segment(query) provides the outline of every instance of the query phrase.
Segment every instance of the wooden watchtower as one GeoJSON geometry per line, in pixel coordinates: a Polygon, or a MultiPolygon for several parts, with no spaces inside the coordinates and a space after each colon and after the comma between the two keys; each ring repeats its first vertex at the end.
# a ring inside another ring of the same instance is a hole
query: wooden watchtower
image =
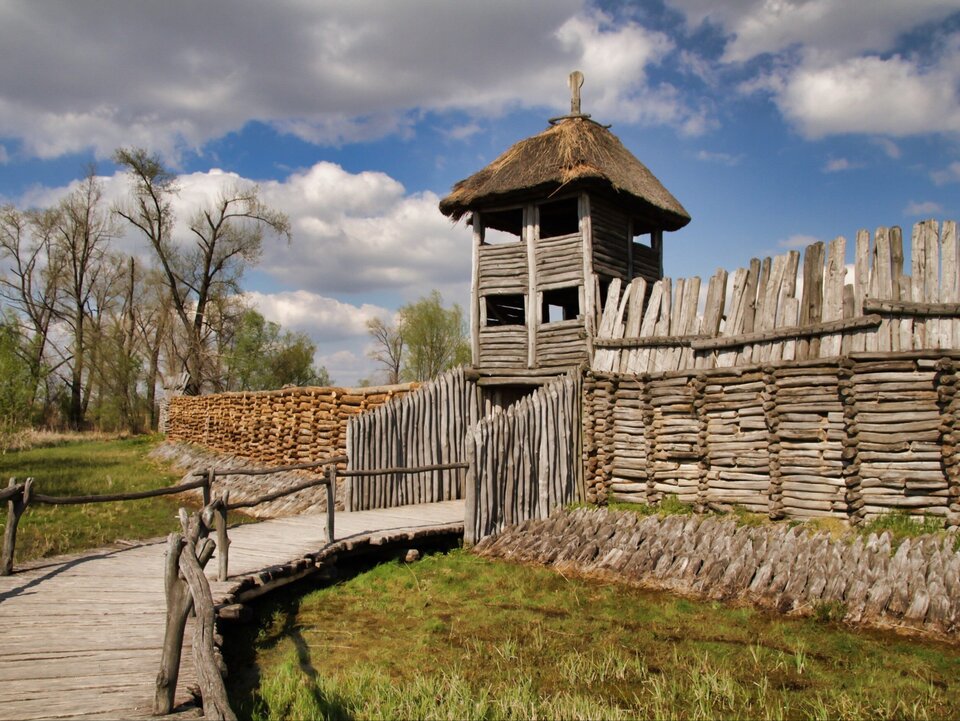
{"type": "Polygon", "coordinates": [[[685,209],[609,129],[580,112],[581,73],[571,73],[571,114],[552,119],[547,130],[515,144],[487,167],[457,183],[440,204],[440,211],[455,220],[466,216],[473,230],[471,320],[473,366],[493,384],[539,383],[591,358],[598,316],[611,280],[641,276],[652,282],[662,277],[662,233],[679,229],[691,220],[685,209]]]}

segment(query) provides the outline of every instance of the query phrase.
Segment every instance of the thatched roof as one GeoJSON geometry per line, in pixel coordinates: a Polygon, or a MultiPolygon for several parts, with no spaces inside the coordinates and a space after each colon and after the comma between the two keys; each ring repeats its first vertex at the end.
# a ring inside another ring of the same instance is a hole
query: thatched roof
{"type": "Polygon", "coordinates": [[[440,202],[440,211],[455,220],[472,210],[534,197],[545,197],[562,189],[585,188],[609,190],[615,192],[619,201],[633,207],[635,211],[657,220],[667,230],[677,230],[691,221],[687,211],[644,165],[606,128],[582,116],[572,116],[561,120],[541,133],[517,143],[482,170],[454,185],[450,194],[440,202]]]}

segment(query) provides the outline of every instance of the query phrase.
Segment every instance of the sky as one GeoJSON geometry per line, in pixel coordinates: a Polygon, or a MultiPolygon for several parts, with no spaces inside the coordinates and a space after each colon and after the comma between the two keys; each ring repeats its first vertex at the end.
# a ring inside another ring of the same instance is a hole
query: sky
{"type": "MultiPolygon", "coordinates": [[[[751,259],[882,226],[910,227],[923,218],[960,219],[960,0],[486,0],[472,3],[449,0],[154,0],[0,0],[0,202],[24,208],[56,204],[94,161],[112,203],[124,198],[128,181],[109,160],[117,147],[144,147],[180,174],[179,218],[232,183],[256,182],[265,201],[290,216],[293,240],[267,239],[262,260],[244,276],[248,299],[268,318],[310,336],[317,346],[316,360],[343,386],[374,376],[366,323],[439,288],[446,302],[468,306],[471,231],[442,217],[436,205],[455,183],[484,167],[509,146],[546,128],[549,118],[569,111],[568,74],[583,72],[582,109],[610,128],[683,204],[693,218],[688,227],[665,236],[665,272],[669,277],[710,276],[718,266],[733,270],[751,259]]],[[[148,257],[141,240],[131,235],[120,240],[121,250],[148,257]]]]}

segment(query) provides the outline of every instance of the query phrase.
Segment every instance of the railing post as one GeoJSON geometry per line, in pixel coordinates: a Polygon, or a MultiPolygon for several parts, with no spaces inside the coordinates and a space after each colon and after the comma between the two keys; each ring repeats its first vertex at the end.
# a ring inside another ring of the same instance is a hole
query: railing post
{"type": "Polygon", "coordinates": [[[229,500],[229,490],[226,490],[216,504],[214,521],[216,530],[217,538],[216,543],[218,558],[218,581],[226,581],[228,577],[229,549],[230,542],[227,529],[227,516],[229,500]]]}
{"type": "Polygon", "coordinates": [[[185,627],[193,603],[187,583],[180,577],[179,562],[185,543],[181,534],[173,533],[168,536],[168,544],[165,562],[166,621],[160,669],[157,676],[153,711],[156,716],[166,715],[172,712],[179,673],[185,627]]]}
{"type": "MultiPolygon", "coordinates": [[[[12,574],[13,570],[17,528],[20,518],[25,511],[30,501],[30,495],[33,479],[28,477],[20,493],[13,496],[8,500],[8,510],[4,535],[2,554],[0,558],[0,576],[8,576],[12,574]]],[[[16,486],[16,478],[9,478],[8,488],[16,486]]]]}
{"type": "Polygon", "coordinates": [[[327,539],[328,543],[334,543],[335,501],[337,472],[336,463],[327,466],[326,472],[327,480],[327,539]]]}
{"type": "Polygon", "coordinates": [[[202,506],[205,507],[210,504],[212,496],[212,490],[215,478],[215,469],[209,468],[206,477],[206,482],[202,487],[202,506]]]}

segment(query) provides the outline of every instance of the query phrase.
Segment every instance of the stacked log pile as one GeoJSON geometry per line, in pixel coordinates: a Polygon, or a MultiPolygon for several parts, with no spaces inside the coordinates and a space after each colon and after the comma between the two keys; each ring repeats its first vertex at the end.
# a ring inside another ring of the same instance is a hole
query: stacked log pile
{"type": "Polygon", "coordinates": [[[644,375],[585,374],[583,449],[587,499],[601,503],[606,500],[656,504],[668,493],[700,508],[720,508],[734,504],[778,518],[838,517],[857,523],[894,509],[905,509],[914,514],[944,516],[952,526],[960,520],[960,455],[957,451],[957,367],[960,351],[859,353],[839,358],[644,375]]]}
{"type": "Polygon", "coordinates": [[[777,418],[777,442],[779,446],[774,455],[778,457],[783,514],[794,518],[837,515],[846,517],[848,513],[842,458],[845,429],[843,409],[839,394],[837,364],[777,368],[774,373],[776,397],[773,406],[767,413],[777,418]]]}
{"type": "Polygon", "coordinates": [[[945,516],[948,510],[949,482],[944,473],[942,450],[943,423],[953,423],[955,414],[944,414],[938,387],[937,360],[930,358],[882,360],[854,364],[852,381],[856,397],[857,421],[856,447],[864,515],[881,513],[894,508],[908,508],[918,513],[945,516]]]}
{"type": "Polygon", "coordinates": [[[694,388],[690,378],[682,376],[672,377],[667,376],[649,381],[647,391],[653,411],[652,418],[653,444],[650,449],[652,460],[652,473],[647,484],[647,498],[654,502],[665,494],[675,494],[682,502],[695,503],[698,496],[700,475],[699,458],[699,425],[694,406],[694,388]]]}
{"type": "Polygon", "coordinates": [[[417,384],[396,385],[350,389],[344,388],[299,387],[272,391],[223,393],[200,396],[178,396],[171,399],[167,424],[167,439],[202,445],[215,450],[250,459],[266,466],[312,462],[346,452],[346,428],[350,418],[382,405],[391,399],[409,393],[417,384]]]}
{"type": "Polygon", "coordinates": [[[704,489],[699,500],[701,505],[738,504],[752,511],[768,512],[767,492],[771,481],[768,429],[763,396],[765,389],[764,376],[760,369],[753,368],[741,373],[727,371],[713,375],[700,374],[702,389],[700,396],[701,412],[706,426],[702,452],[706,462],[704,489]]]}
{"type": "MultiPolygon", "coordinates": [[[[643,391],[644,385],[636,378],[624,376],[619,379],[613,406],[608,415],[613,427],[609,437],[613,442],[613,453],[607,498],[614,501],[635,502],[645,502],[649,500],[647,491],[650,478],[648,470],[651,466],[647,453],[647,443],[637,441],[643,439],[647,428],[652,431],[653,410],[643,391]]],[[[589,426],[589,435],[585,434],[585,446],[591,442],[596,432],[593,426],[589,426]]]]}
{"type": "Polygon", "coordinates": [[[572,572],[718,600],[740,599],[785,613],[809,614],[824,606],[846,622],[903,627],[954,635],[960,622],[960,554],[954,548],[956,539],[948,534],[941,538],[930,535],[904,541],[894,552],[889,532],[849,542],[784,524],[746,527],[715,516],[649,516],[641,519],[634,513],[582,508],[572,511],[557,511],[547,519],[526,521],[479,542],[473,550],[483,556],[556,567],[562,573],[572,572]]]}

